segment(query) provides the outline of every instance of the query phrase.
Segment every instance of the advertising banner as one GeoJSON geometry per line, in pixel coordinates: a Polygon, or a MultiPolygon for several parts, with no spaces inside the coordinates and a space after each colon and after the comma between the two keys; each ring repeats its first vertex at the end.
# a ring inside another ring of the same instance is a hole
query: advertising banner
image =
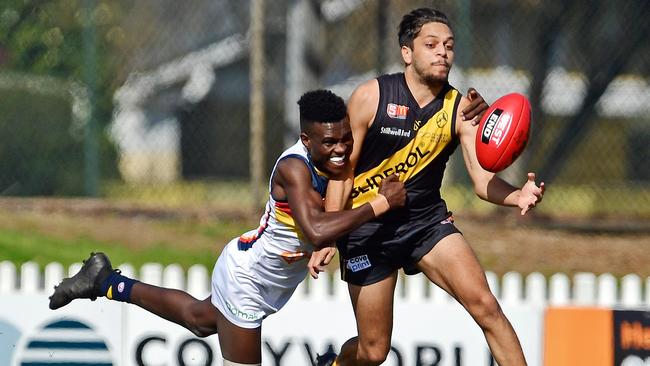
{"type": "MultiPolygon", "coordinates": [[[[0,304],[0,365],[18,366],[77,365],[197,366],[222,364],[217,335],[199,339],[184,328],[151,314],[137,306],[114,302],[101,298],[96,301],[78,300],[57,311],[49,311],[47,295],[3,294],[0,304]]],[[[437,303],[396,301],[391,353],[384,365],[453,366],[489,366],[494,364],[481,331],[464,309],[455,302],[437,303]]],[[[350,300],[332,298],[312,299],[302,297],[293,299],[278,313],[265,320],[263,326],[263,365],[311,365],[316,356],[330,349],[338,351],[344,341],[357,334],[350,300]]],[[[519,335],[531,366],[540,365],[543,308],[529,305],[503,306],[519,335]]]]}
{"type": "Polygon", "coordinates": [[[635,310],[614,310],[607,308],[569,307],[547,308],[545,316],[544,347],[544,366],[650,366],[650,312],[635,310]]]}

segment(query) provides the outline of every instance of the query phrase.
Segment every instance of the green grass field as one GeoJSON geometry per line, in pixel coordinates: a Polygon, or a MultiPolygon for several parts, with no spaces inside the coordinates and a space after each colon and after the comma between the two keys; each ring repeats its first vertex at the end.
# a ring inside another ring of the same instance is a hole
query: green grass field
{"type": "MultiPolygon", "coordinates": [[[[201,264],[211,268],[222,248],[230,239],[256,227],[259,221],[259,210],[253,210],[248,187],[244,182],[196,183],[161,186],[139,186],[114,185],[104,190],[105,198],[100,200],[38,199],[0,199],[0,261],[7,260],[19,265],[31,260],[42,266],[55,261],[67,265],[81,261],[92,251],[108,252],[114,264],[130,263],[137,268],[148,262],[167,264],[177,263],[186,268],[194,264],[201,264]]],[[[588,222],[594,218],[608,217],[617,225],[623,225],[630,217],[640,222],[650,222],[650,206],[642,203],[650,201],[650,189],[602,188],[590,186],[558,187],[551,186],[543,202],[534,212],[545,217],[555,217],[564,224],[575,222],[588,222]],[[635,205],[623,202],[642,202],[635,205]]],[[[457,216],[465,216],[463,230],[476,246],[477,253],[488,266],[500,271],[516,268],[523,260],[517,256],[527,235],[534,232],[526,229],[519,234],[524,239],[511,238],[513,249],[494,252],[493,238],[477,227],[505,214],[511,221],[517,219],[517,212],[500,209],[477,198],[464,186],[452,186],[442,191],[449,206],[457,216]],[[466,216],[487,217],[472,224],[466,216]]],[[[586,246],[594,242],[594,233],[586,233],[555,241],[558,246],[584,242],[586,246]]],[[[648,232],[633,235],[626,239],[616,235],[604,241],[618,240],[622,242],[650,242],[648,232]]],[[[540,243],[540,252],[544,252],[544,240],[560,234],[538,227],[534,234],[540,243]]],[[[562,263],[550,263],[546,271],[575,271],[580,267],[563,268],[562,263]]],[[[524,272],[535,268],[522,266],[524,272]]]]}
{"type": "Polygon", "coordinates": [[[80,261],[93,251],[103,251],[109,253],[113,264],[129,263],[137,268],[148,261],[166,264],[176,263],[186,268],[194,264],[202,264],[211,269],[223,246],[231,239],[256,226],[253,221],[228,220],[215,219],[208,222],[183,218],[158,218],[79,215],[43,213],[37,212],[12,212],[0,211],[0,260],[7,260],[19,265],[27,261],[33,261],[42,266],[55,261],[67,265],[80,261]]]}

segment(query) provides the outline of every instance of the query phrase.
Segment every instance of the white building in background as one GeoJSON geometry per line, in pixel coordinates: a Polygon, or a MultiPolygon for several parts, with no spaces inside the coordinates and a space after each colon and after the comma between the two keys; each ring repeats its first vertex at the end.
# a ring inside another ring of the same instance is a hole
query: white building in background
{"type": "Polygon", "coordinates": [[[114,93],[115,109],[110,127],[110,133],[118,148],[119,158],[119,170],[124,180],[130,183],[168,183],[179,179],[181,170],[180,163],[180,129],[179,122],[173,113],[173,107],[183,103],[195,104],[205,98],[215,82],[214,70],[241,59],[247,53],[248,41],[244,35],[235,34],[209,46],[162,65],[150,72],[131,74],[123,86],[114,93]],[[173,93],[174,105],[162,113],[159,107],[154,114],[148,109],[148,105],[155,96],[162,93],[173,93]]]}

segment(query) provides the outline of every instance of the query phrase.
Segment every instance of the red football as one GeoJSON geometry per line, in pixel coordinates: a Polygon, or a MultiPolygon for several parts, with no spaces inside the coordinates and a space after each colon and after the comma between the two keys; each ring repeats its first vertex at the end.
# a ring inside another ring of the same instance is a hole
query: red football
{"type": "Polygon", "coordinates": [[[486,170],[493,172],[498,172],[510,166],[525,148],[530,134],[531,114],[530,103],[526,97],[518,93],[512,93],[501,97],[490,106],[481,119],[476,137],[476,155],[481,166],[486,170]]]}

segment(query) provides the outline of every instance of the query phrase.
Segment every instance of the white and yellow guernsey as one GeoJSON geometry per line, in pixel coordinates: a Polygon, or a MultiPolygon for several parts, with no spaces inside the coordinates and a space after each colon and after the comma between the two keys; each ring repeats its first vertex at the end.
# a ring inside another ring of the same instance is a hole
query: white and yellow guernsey
{"type": "MultiPolygon", "coordinates": [[[[312,244],[306,241],[292,215],[288,202],[275,199],[270,195],[258,228],[250,231],[233,240],[225,247],[216,264],[213,274],[212,302],[233,324],[246,328],[254,328],[260,325],[263,318],[279,310],[289,299],[298,285],[307,275],[307,260],[313,250],[312,244]]],[[[280,155],[272,171],[269,186],[271,192],[271,183],[279,162],[285,159],[293,158],[303,161],[311,172],[312,188],[324,197],[328,180],[325,174],[316,169],[303,143],[299,141],[280,155]]]]}

